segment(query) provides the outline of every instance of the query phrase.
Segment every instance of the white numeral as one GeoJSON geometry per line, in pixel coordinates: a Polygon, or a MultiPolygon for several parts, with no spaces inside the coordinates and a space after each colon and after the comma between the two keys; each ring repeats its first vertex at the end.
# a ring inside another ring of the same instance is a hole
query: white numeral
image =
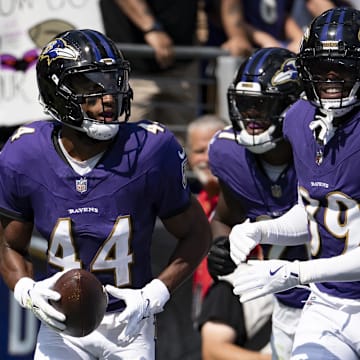
{"type": "MultiPolygon", "coordinates": [[[[323,222],[325,230],[338,240],[343,242],[343,252],[356,247],[359,246],[359,240],[358,233],[360,226],[360,215],[359,204],[353,199],[340,192],[332,192],[327,195],[323,218],[323,222]]],[[[318,200],[312,199],[304,188],[299,188],[308,216],[309,222],[309,227],[311,238],[311,252],[313,256],[317,256],[321,248],[321,241],[322,241],[319,230],[319,221],[315,220],[321,205],[318,200]]]]}
{"type": "MultiPolygon", "coordinates": [[[[98,251],[91,263],[90,267],[90,271],[113,271],[114,275],[114,282],[115,286],[122,286],[130,284],[131,278],[130,266],[133,261],[133,256],[130,252],[130,221],[129,217],[118,217],[111,232],[98,251]]],[[[59,220],[54,228],[49,246],[48,259],[49,263],[64,269],[77,268],[81,268],[82,264],[74,245],[71,229],[71,218],[63,218],[59,220]]]]}

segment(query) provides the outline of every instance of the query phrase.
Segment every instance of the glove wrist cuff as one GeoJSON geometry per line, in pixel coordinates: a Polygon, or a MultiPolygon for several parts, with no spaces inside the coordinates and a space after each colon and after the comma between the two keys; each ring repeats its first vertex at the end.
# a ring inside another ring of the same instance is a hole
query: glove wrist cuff
{"type": "Polygon", "coordinates": [[[169,299],[170,297],[170,293],[168,289],[164,283],[159,279],[153,279],[152,281],[143,288],[143,297],[149,299],[151,308],[154,310],[153,313],[161,312],[162,311],[164,306],[169,299]]]}
{"type": "Polygon", "coordinates": [[[29,291],[33,288],[35,284],[34,280],[28,277],[23,277],[19,279],[15,285],[14,290],[14,297],[19,304],[23,307],[26,307],[27,299],[28,297],[29,299],[29,291]]]}

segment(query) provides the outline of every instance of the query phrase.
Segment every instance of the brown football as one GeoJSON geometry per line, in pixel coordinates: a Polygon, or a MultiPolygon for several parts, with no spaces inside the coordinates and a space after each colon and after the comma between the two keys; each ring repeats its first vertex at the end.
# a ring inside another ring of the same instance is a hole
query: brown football
{"type": "Polygon", "coordinates": [[[51,304],[58,310],[66,315],[66,322],[67,328],[63,333],[76,337],[82,337],[87,335],[98,327],[104,316],[106,309],[108,300],[107,295],[100,281],[91,273],[82,269],[71,269],[63,274],[55,283],[54,290],[61,294],[61,299],[58,301],[52,301],[51,304]]]}

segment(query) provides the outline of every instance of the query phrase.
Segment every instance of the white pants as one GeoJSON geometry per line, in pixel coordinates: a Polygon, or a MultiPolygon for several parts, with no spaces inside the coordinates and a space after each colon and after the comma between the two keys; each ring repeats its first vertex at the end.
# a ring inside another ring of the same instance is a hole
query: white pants
{"type": "Polygon", "coordinates": [[[41,325],[37,341],[36,349],[34,357],[35,360],[93,360],[97,359],[118,360],[151,360],[155,359],[155,321],[153,316],[147,319],[141,332],[135,340],[126,346],[123,347],[117,344],[117,337],[122,329],[115,325],[117,317],[120,313],[113,313],[111,314],[106,314],[101,324],[95,331],[84,337],[73,337],[59,334],[45,325],[41,325]]]}
{"type": "Polygon", "coordinates": [[[272,360],[289,360],[290,358],[296,329],[297,329],[302,310],[297,308],[290,307],[285,305],[280,302],[274,296],[274,305],[272,319],[272,331],[271,340],[272,356],[272,360]]]}
{"type": "Polygon", "coordinates": [[[295,337],[293,350],[291,360],[316,360],[320,359],[333,360],[360,360],[360,334],[359,330],[360,318],[360,301],[347,301],[339,298],[331,297],[321,293],[314,288],[307,301],[303,311],[295,337]]]}

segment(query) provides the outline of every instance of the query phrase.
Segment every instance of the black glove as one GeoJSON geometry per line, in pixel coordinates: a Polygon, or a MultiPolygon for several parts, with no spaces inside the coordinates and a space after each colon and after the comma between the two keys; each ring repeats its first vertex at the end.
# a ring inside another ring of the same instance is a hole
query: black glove
{"type": "Polygon", "coordinates": [[[207,262],[208,270],[213,279],[216,281],[218,280],[218,276],[226,275],[231,273],[235,270],[236,266],[230,256],[230,248],[229,237],[223,236],[215,239],[211,247],[207,258],[207,262]]]}

